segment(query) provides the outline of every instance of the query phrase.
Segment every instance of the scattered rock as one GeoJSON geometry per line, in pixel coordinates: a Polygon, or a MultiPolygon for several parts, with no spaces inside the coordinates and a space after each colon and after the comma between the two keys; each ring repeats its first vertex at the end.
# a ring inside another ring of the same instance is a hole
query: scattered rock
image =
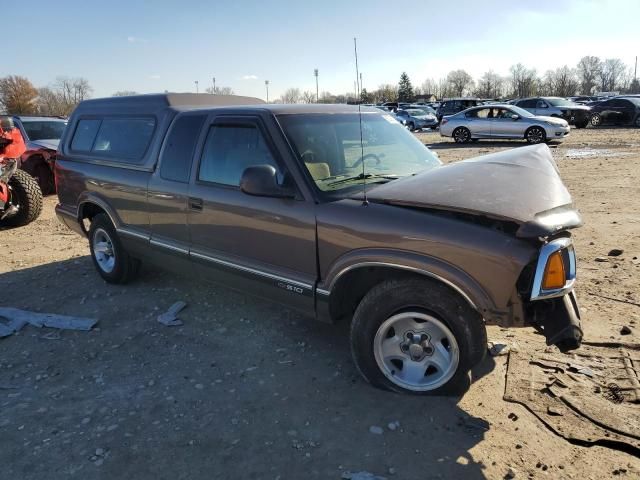
{"type": "Polygon", "coordinates": [[[556,407],[552,406],[548,406],[548,408],[547,410],[549,415],[556,416],[563,416],[563,414],[562,410],[556,407]]]}
{"type": "Polygon", "coordinates": [[[369,427],[369,432],[373,434],[380,435],[382,435],[384,431],[382,427],[376,426],[374,425],[369,427]]]}
{"type": "Polygon", "coordinates": [[[507,472],[504,478],[507,479],[513,479],[516,477],[517,473],[517,472],[514,468],[510,467],[507,471],[507,472]]]}
{"type": "Polygon", "coordinates": [[[517,421],[519,417],[514,413],[512,412],[508,414],[508,418],[512,420],[513,421],[517,421]]]}
{"type": "Polygon", "coordinates": [[[624,251],[623,249],[612,249],[608,252],[608,256],[616,257],[622,255],[624,251]]]}
{"type": "Polygon", "coordinates": [[[600,263],[608,262],[609,260],[608,258],[604,257],[596,257],[594,260],[597,262],[602,262],[600,263]]]}
{"type": "Polygon", "coordinates": [[[392,467],[389,467],[388,472],[391,475],[395,475],[397,472],[396,468],[392,467]]]}
{"type": "Polygon", "coordinates": [[[488,342],[490,343],[488,345],[490,354],[495,357],[498,356],[502,356],[508,354],[510,350],[509,346],[505,344],[501,343],[488,342]]]}
{"type": "Polygon", "coordinates": [[[622,335],[630,335],[632,332],[631,328],[625,325],[621,328],[620,333],[622,335]]]}

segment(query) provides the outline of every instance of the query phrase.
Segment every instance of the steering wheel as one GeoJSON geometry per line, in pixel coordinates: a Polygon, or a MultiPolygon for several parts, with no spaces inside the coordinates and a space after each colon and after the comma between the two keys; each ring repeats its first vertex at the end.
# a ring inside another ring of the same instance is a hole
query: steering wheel
{"type": "Polygon", "coordinates": [[[375,159],[377,165],[375,166],[380,165],[381,161],[380,157],[377,155],[372,153],[368,153],[357,160],[351,167],[351,168],[355,168],[359,166],[365,161],[370,158],[375,159]]]}

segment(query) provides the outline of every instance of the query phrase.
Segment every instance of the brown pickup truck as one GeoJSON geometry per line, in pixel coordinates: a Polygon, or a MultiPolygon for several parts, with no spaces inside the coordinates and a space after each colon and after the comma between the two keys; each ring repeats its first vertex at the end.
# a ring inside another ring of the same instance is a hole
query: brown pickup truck
{"type": "Polygon", "coordinates": [[[468,376],[469,369],[482,360],[487,348],[485,323],[508,327],[533,326],[564,351],[579,347],[582,337],[574,292],[576,260],[569,230],[582,224],[546,145],[526,147],[446,165],[391,116],[378,110],[342,105],[268,105],[247,97],[180,94],[162,94],[82,101],[71,117],[59,146],[55,172],[59,203],[55,209],[61,221],[88,239],[96,271],[108,282],[125,283],[134,277],[142,261],[191,275],[202,276],[241,291],[274,300],[327,322],[350,318],[352,355],[362,375],[373,384],[396,392],[443,393],[468,376]]]}

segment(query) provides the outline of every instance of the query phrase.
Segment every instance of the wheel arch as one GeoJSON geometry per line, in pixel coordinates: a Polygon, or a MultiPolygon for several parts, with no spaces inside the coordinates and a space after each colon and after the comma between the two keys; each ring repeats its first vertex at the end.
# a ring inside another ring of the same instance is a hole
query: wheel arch
{"type": "Polygon", "coordinates": [[[407,253],[403,252],[403,258],[362,258],[346,263],[341,262],[333,267],[329,273],[324,283],[326,290],[319,288],[317,293],[325,298],[328,304],[328,312],[332,320],[336,320],[352,313],[366,293],[377,284],[392,278],[418,278],[444,285],[455,294],[459,296],[483,317],[496,308],[494,302],[480,284],[469,275],[460,269],[438,259],[425,257],[407,259],[407,253]]]}
{"type": "Polygon", "coordinates": [[[78,214],[77,219],[85,235],[88,235],[88,228],[85,223],[85,219],[91,221],[97,214],[106,214],[116,229],[118,229],[121,223],[115,212],[111,209],[105,201],[98,197],[88,195],[80,199],[78,206],[78,214]]]}

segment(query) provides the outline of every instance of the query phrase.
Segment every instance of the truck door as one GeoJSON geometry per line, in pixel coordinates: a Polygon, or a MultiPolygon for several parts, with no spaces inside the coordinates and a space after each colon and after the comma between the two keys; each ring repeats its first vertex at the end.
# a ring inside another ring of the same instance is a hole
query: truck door
{"type": "Polygon", "coordinates": [[[184,113],[174,119],[161,150],[159,164],[148,183],[148,207],[151,230],[151,252],[155,255],[162,255],[162,261],[167,267],[188,268],[189,254],[188,208],[189,180],[195,150],[207,115],[202,113],[184,113]]]}
{"type": "Polygon", "coordinates": [[[310,313],[314,313],[314,291],[317,275],[315,203],[298,193],[295,198],[282,198],[249,195],[240,191],[239,184],[242,173],[247,167],[255,165],[271,165],[276,169],[280,183],[293,181],[283,158],[278,153],[286,148],[282,138],[276,140],[260,117],[249,115],[220,115],[209,118],[191,176],[188,218],[191,260],[196,271],[229,286],[290,305],[310,313]]]}

